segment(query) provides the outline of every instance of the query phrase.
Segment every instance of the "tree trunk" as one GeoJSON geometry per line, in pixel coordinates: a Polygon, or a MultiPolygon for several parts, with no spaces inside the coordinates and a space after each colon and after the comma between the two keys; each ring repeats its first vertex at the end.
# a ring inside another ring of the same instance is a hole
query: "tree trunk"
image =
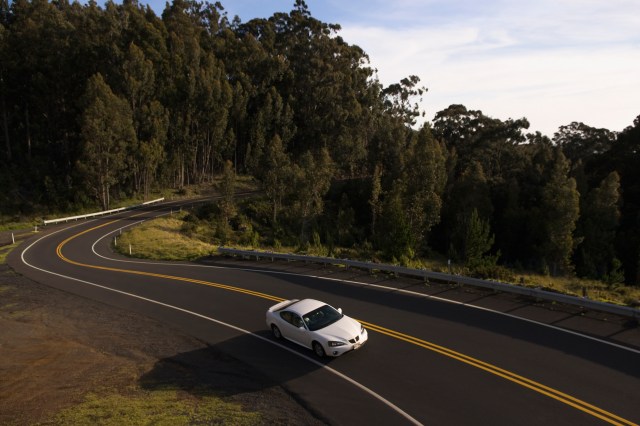
{"type": "Polygon", "coordinates": [[[5,142],[6,154],[8,162],[12,161],[12,153],[9,135],[8,124],[8,119],[6,111],[6,103],[4,94],[3,90],[0,106],[2,110],[3,130],[5,142]]]}

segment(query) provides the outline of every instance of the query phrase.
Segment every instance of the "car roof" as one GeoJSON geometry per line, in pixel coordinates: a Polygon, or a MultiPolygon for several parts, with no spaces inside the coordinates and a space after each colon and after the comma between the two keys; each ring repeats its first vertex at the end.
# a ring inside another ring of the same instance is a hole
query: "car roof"
{"type": "Polygon", "coordinates": [[[287,307],[286,309],[294,312],[301,316],[311,311],[327,304],[327,303],[323,302],[313,299],[303,299],[287,307]]]}

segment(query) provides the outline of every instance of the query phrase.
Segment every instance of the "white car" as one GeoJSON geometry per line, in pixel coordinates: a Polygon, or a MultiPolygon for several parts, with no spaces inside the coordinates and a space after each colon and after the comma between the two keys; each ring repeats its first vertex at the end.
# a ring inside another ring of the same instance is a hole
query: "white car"
{"type": "Polygon", "coordinates": [[[322,357],[326,355],[335,357],[359,348],[368,340],[367,330],[357,321],[343,314],[341,309],[336,309],[325,303],[312,299],[294,299],[279,303],[269,308],[266,314],[266,323],[277,339],[284,338],[305,347],[313,349],[317,356],[322,357]]]}

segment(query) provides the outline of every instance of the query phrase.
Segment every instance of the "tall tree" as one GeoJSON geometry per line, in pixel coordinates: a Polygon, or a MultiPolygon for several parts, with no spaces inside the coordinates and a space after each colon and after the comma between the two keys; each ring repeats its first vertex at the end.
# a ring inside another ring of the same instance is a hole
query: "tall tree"
{"type": "Polygon", "coordinates": [[[225,228],[227,228],[231,219],[235,215],[237,210],[235,197],[236,175],[231,161],[227,160],[225,163],[221,181],[220,184],[220,190],[221,194],[220,207],[221,220],[225,228]]]}
{"type": "Polygon", "coordinates": [[[578,248],[576,269],[579,275],[595,278],[601,278],[610,273],[616,259],[615,248],[615,239],[620,217],[620,176],[614,171],[605,178],[598,187],[591,191],[586,198],[578,225],[578,235],[582,240],[578,248]]]}
{"type": "Polygon", "coordinates": [[[404,78],[398,83],[392,84],[382,90],[381,94],[386,111],[392,116],[400,120],[406,125],[411,126],[416,125],[416,120],[420,115],[418,103],[411,103],[416,96],[421,96],[428,90],[424,87],[419,87],[418,84],[420,81],[419,77],[413,75],[404,78]]]}
{"type": "Polygon", "coordinates": [[[450,257],[466,262],[469,258],[467,252],[469,251],[467,247],[471,232],[475,231],[479,226],[489,222],[493,211],[488,183],[481,164],[477,162],[472,162],[459,178],[450,186],[446,197],[446,207],[443,213],[443,223],[448,243],[447,248],[450,257]]]}
{"type": "Polygon", "coordinates": [[[385,193],[381,208],[381,214],[376,223],[375,243],[377,249],[381,250],[384,256],[388,259],[392,259],[396,261],[407,258],[413,257],[412,247],[414,243],[411,232],[411,228],[406,218],[405,209],[401,195],[402,189],[395,187],[385,193]]]}
{"type": "Polygon", "coordinates": [[[109,209],[111,192],[114,186],[122,181],[122,173],[126,167],[125,157],[127,145],[135,143],[135,133],[130,109],[128,103],[113,93],[100,74],[96,74],[89,80],[85,95],[85,102],[86,106],[82,118],[82,136],[84,141],[83,154],[78,166],[83,172],[87,179],[87,183],[104,209],[109,209]]]}
{"type": "Polygon", "coordinates": [[[558,131],[554,135],[553,139],[554,143],[562,148],[564,154],[570,161],[575,163],[578,159],[585,161],[595,155],[604,153],[610,149],[615,139],[615,133],[603,128],[598,129],[579,122],[574,122],[565,126],[561,126],[558,131]]]}
{"type": "Polygon", "coordinates": [[[435,137],[443,140],[450,151],[455,152],[456,160],[455,176],[459,176],[468,167],[469,163],[476,161],[480,163],[488,180],[500,182],[505,174],[509,172],[509,167],[516,161],[517,153],[517,146],[527,140],[522,131],[530,126],[525,118],[514,120],[510,119],[503,121],[489,117],[478,110],[468,110],[464,105],[452,105],[444,110],[437,113],[433,122],[433,129],[435,137]]]}
{"type": "Polygon", "coordinates": [[[468,267],[473,268],[481,265],[494,244],[495,237],[491,232],[489,222],[481,218],[478,213],[477,209],[474,208],[469,215],[463,218],[462,223],[462,230],[458,244],[459,248],[458,256],[468,267]]]}
{"type": "Polygon", "coordinates": [[[165,157],[165,147],[169,122],[168,114],[166,110],[159,101],[155,100],[144,106],[141,111],[142,119],[138,133],[138,138],[139,142],[137,156],[138,162],[141,166],[142,185],[144,198],[148,199],[150,194],[150,190],[156,179],[156,175],[159,168],[164,161],[165,157]]]}
{"type": "Polygon", "coordinates": [[[407,220],[411,228],[416,250],[424,248],[427,244],[427,239],[432,227],[440,221],[444,190],[446,183],[446,157],[444,147],[434,139],[429,125],[425,125],[417,132],[409,149],[403,180],[407,185],[403,195],[407,209],[407,220]]]}
{"type": "Polygon", "coordinates": [[[127,159],[132,175],[132,192],[142,192],[147,196],[150,182],[153,176],[153,172],[157,166],[157,161],[162,155],[159,151],[164,149],[157,143],[163,138],[158,133],[160,129],[150,129],[149,123],[158,123],[150,113],[162,113],[157,110],[159,106],[157,102],[152,109],[151,105],[155,92],[155,74],[152,62],[145,58],[144,52],[135,44],[131,43],[123,64],[124,90],[131,108],[137,144],[128,146],[128,154],[127,159]],[[146,130],[151,130],[151,134],[142,134],[146,130]]]}
{"type": "Polygon", "coordinates": [[[621,211],[620,225],[617,236],[617,252],[623,264],[626,283],[633,285],[640,285],[640,167],[637,166],[640,162],[640,116],[637,116],[632,125],[622,131],[609,151],[601,156],[602,168],[607,164],[619,173],[621,189],[623,200],[621,211]]]}
{"type": "Polygon", "coordinates": [[[575,179],[569,177],[569,164],[559,148],[555,148],[546,169],[544,179],[545,181],[541,189],[538,212],[542,228],[535,232],[541,232],[543,239],[539,248],[539,255],[553,274],[570,272],[572,270],[571,257],[574,247],[573,234],[579,214],[579,193],[577,192],[575,179]]]}
{"type": "Polygon", "coordinates": [[[278,221],[278,213],[282,207],[283,199],[291,189],[291,184],[293,177],[293,169],[289,158],[286,153],[280,137],[276,134],[270,143],[266,153],[263,158],[263,164],[260,171],[257,175],[261,182],[266,194],[270,201],[272,210],[271,222],[274,228],[278,221]]]}
{"type": "Polygon", "coordinates": [[[316,159],[310,151],[304,154],[295,168],[296,177],[295,181],[296,189],[295,200],[296,211],[300,218],[300,244],[307,242],[307,230],[310,223],[319,215],[323,213],[324,209],[324,198],[330,187],[334,164],[327,149],[322,149],[316,159]]]}
{"type": "Polygon", "coordinates": [[[376,222],[379,215],[380,215],[381,209],[382,183],[381,184],[382,172],[382,168],[380,164],[375,164],[374,171],[371,177],[371,194],[368,203],[370,207],[371,211],[371,228],[370,233],[375,239],[376,227],[376,222]]]}

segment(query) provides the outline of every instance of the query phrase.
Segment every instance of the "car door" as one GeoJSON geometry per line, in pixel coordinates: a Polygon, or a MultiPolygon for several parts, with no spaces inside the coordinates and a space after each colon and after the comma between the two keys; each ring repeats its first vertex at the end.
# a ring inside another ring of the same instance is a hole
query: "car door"
{"type": "Polygon", "coordinates": [[[297,343],[304,346],[309,347],[308,338],[308,331],[302,319],[295,313],[288,311],[282,311],[280,315],[282,322],[281,332],[284,337],[297,343]]]}
{"type": "Polygon", "coordinates": [[[301,317],[293,313],[292,330],[292,340],[301,345],[306,347],[310,347],[310,333],[301,317]]]}

